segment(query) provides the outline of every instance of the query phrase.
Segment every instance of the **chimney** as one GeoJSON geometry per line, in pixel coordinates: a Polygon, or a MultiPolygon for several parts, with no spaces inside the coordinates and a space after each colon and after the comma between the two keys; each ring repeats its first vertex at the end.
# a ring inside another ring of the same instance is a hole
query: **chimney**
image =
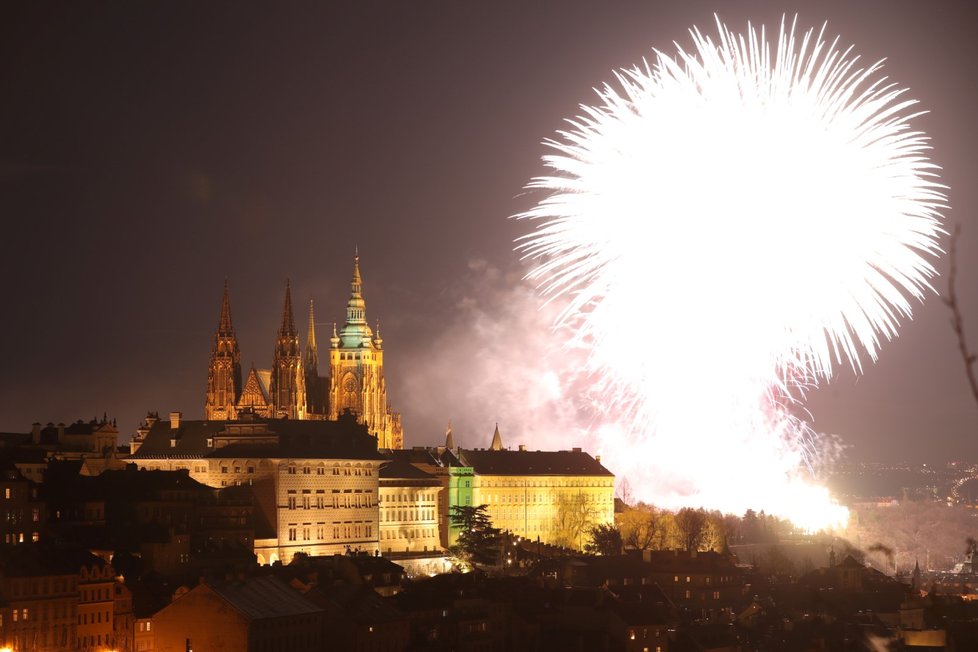
{"type": "Polygon", "coordinates": [[[573,449],[572,447],[572,452],[576,453],[580,453],[582,452],[582,448],[580,447],[574,447],[573,449]]]}
{"type": "Polygon", "coordinates": [[[170,412],[169,420],[170,418],[170,427],[174,430],[180,428],[180,422],[182,415],[182,413],[178,411],[170,412]]]}
{"type": "Polygon", "coordinates": [[[37,422],[32,424],[32,442],[35,446],[40,443],[41,424],[37,422]]]}
{"type": "Polygon", "coordinates": [[[595,461],[600,464],[601,460],[601,456],[600,455],[596,455],[595,457],[595,461]]]}
{"type": "Polygon", "coordinates": [[[526,450],[526,448],[524,444],[519,444],[518,449],[521,452],[525,452],[526,450]]]}
{"type": "Polygon", "coordinates": [[[154,412],[148,412],[145,420],[148,427],[152,427],[158,420],[158,413],[154,412]]]}

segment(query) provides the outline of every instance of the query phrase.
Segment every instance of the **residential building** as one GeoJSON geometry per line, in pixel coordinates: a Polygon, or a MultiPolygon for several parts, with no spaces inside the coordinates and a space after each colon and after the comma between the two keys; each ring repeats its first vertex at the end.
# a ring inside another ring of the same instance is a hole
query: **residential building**
{"type": "Polygon", "coordinates": [[[189,650],[234,650],[244,652],[317,652],[327,648],[324,638],[324,610],[278,578],[267,576],[217,582],[203,582],[181,595],[155,614],[144,629],[141,641],[149,642],[148,634],[152,634],[152,649],[156,652],[185,652],[189,650]]]}

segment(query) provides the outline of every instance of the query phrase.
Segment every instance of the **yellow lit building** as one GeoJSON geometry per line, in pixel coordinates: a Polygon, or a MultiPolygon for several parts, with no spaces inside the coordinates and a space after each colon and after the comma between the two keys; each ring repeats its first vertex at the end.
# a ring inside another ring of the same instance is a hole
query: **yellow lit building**
{"type": "Polygon", "coordinates": [[[439,478],[409,463],[404,456],[396,455],[403,451],[391,451],[392,459],[381,470],[379,494],[380,545],[382,553],[412,553],[435,552],[442,550],[439,527],[440,518],[439,507],[443,490],[442,484],[439,478]]]}
{"type": "Polygon", "coordinates": [[[614,476],[595,458],[578,448],[562,451],[528,451],[522,445],[516,450],[504,449],[497,425],[491,447],[487,449],[459,449],[459,457],[464,466],[472,468],[472,505],[486,504],[494,526],[522,537],[551,544],[580,548],[588,541],[587,530],[594,525],[612,523],[614,514],[614,476]]]}

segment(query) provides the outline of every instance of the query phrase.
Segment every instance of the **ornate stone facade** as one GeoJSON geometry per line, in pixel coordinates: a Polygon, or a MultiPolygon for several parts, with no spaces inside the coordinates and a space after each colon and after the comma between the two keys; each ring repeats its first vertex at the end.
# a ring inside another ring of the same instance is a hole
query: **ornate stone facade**
{"type": "Polygon", "coordinates": [[[376,330],[367,325],[358,256],[355,256],[350,298],[347,303],[346,322],[338,332],[335,326],[330,341],[329,376],[319,377],[319,362],[312,300],[309,307],[309,326],[305,350],[301,348],[293,314],[291,288],[287,284],[281,324],[276,339],[273,363],[270,370],[252,368],[242,382],[239,350],[231,319],[228,287],[225,283],[220,320],[210,361],[204,415],[206,420],[233,421],[245,414],[266,418],[336,420],[348,410],[376,437],[379,448],[398,449],[403,447],[403,434],[400,415],[393,411],[388,401],[384,374],[382,341],[378,326],[376,330]]]}
{"type": "Polygon", "coordinates": [[[330,345],[329,418],[334,420],[347,409],[353,412],[378,439],[378,448],[395,449],[404,448],[400,414],[393,412],[387,400],[386,385],[384,374],[382,340],[378,326],[375,333],[367,323],[365,315],[365,304],[362,294],[362,284],[357,255],[355,259],[350,299],[347,304],[347,322],[338,333],[334,330],[330,345]]]}

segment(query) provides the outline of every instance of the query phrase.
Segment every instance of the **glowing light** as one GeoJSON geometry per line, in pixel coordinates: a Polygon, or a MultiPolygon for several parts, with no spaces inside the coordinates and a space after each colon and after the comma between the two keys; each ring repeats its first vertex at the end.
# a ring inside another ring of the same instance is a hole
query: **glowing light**
{"type": "Polygon", "coordinates": [[[875,362],[881,342],[895,337],[900,320],[911,316],[912,300],[921,300],[935,271],[928,258],[939,252],[940,214],[946,202],[924,133],[911,129],[915,101],[880,75],[880,63],[860,69],[857,58],[810,30],[796,39],[794,26],[782,25],[774,48],[766,42],[764,27],[736,35],[717,20],[717,39],[691,29],[694,49],[671,56],[655,50],[655,62],[615,73],[616,82],[598,89],[599,104],[585,107],[549,145],[544,164],[551,171],[528,184],[549,194],[518,218],[535,221],[535,229],[518,242],[518,249],[536,264],[530,275],[550,300],[564,302],[555,327],[569,335],[570,346],[587,350],[592,400],[604,415],[601,435],[605,464],[628,479],[637,497],[669,507],[690,504],[736,512],[762,508],[812,530],[843,522],[847,513],[808,477],[824,451],[824,444],[800,416],[805,389],[832,375],[833,365],[844,364],[861,373],[864,356],[875,362]]]}

